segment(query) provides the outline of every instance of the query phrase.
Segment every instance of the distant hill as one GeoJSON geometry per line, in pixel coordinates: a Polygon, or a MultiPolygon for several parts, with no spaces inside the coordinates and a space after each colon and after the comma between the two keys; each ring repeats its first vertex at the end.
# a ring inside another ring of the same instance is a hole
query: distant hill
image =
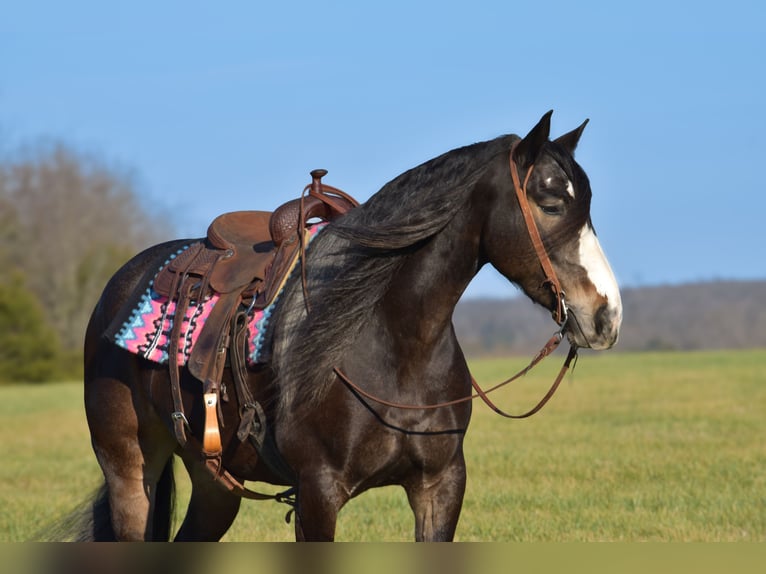
{"type": "MultiPolygon", "coordinates": [[[[633,288],[622,289],[624,321],[617,349],[622,351],[661,350],[728,349],[766,347],[766,281],[718,281],[683,285],[633,288]]],[[[461,301],[455,310],[454,323],[459,340],[467,355],[526,354],[536,351],[555,330],[555,325],[547,311],[532,303],[527,297],[520,297],[508,299],[469,299],[461,301]]]]}

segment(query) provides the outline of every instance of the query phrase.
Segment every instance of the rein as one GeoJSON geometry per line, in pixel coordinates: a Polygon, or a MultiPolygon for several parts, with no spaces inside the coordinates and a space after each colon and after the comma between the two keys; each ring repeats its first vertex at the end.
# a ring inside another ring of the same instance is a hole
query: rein
{"type": "Polygon", "coordinates": [[[385,406],[406,410],[432,410],[464,403],[480,398],[484,401],[486,405],[499,415],[511,419],[522,419],[530,417],[540,411],[555,393],[573,361],[577,356],[577,346],[572,346],[564,363],[549,390],[533,408],[521,414],[513,414],[505,412],[498,407],[489,399],[488,394],[524,376],[543,359],[553,352],[558,346],[562,338],[561,331],[554,334],[526,367],[509,378],[485,391],[479,385],[475,379],[471,376],[471,383],[476,393],[455,400],[439,403],[424,405],[403,404],[382,399],[365,391],[357,385],[337,367],[333,371],[352,390],[365,398],[385,406]]]}
{"type": "Polygon", "coordinates": [[[529,165],[522,184],[513,155],[519,141],[512,145],[509,157],[510,169],[514,188],[530,239],[545,275],[544,285],[549,285],[556,299],[556,306],[554,318],[560,328],[545,344],[526,367],[507,379],[484,391],[472,376],[471,383],[476,393],[454,400],[440,403],[425,405],[404,404],[385,400],[367,392],[357,385],[338,368],[334,368],[334,372],[344,384],[361,396],[382,405],[398,409],[419,410],[432,410],[469,402],[480,397],[490,409],[505,418],[518,419],[528,418],[540,411],[555,393],[573,361],[577,359],[577,345],[571,345],[565,361],[549,390],[533,408],[521,414],[509,414],[500,409],[489,399],[488,394],[516,380],[525,375],[540,362],[557,348],[563,338],[563,332],[568,320],[568,310],[565,299],[565,295],[546,250],[529,205],[526,189],[535,164],[529,165]]]}

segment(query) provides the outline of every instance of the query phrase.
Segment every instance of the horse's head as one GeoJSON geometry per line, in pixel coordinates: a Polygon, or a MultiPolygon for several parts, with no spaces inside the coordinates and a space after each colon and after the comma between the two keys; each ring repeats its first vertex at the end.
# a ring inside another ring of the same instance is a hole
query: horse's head
{"type": "Polygon", "coordinates": [[[622,305],[617,283],[596,236],[590,217],[591,188],[586,174],[572,156],[586,123],[553,141],[549,141],[550,111],[524,138],[517,142],[499,170],[492,170],[480,185],[483,189],[483,196],[491,198],[490,212],[482,236],[482,249],[487,260],[506,277],[521,287],[528,296],[557,314],[558,298],[550,283],[558,281],[566,306],[560,311],[562,322],[566,314],[565,329],[571,342],[578,346],[599,349],[609,348],[616,343],[622,319],[622,305]],[[529,227],[535,227],[544,247],[536,250],[529,227]],[[521,203],[527,203],[533,224],[525,222],[521,203]],[[550,262],[554,277],[544,271],[546,257],[550,262]],[[518,175],[515,186],[511,175],[515,168],[518,175]]]}

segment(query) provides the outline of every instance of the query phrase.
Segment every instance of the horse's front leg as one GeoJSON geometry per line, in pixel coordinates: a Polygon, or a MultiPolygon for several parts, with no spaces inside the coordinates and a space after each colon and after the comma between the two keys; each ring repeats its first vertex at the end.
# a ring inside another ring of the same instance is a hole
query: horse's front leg
{"type": "Polygon", "coordinates": [[[440,473],[435,475],[421,475],[407,482],[404,486],[416,520],[415,529],[415,539],[419,542],[453,541],[462,505],[466,482],[466,471],[465,464],[462,454],[454,462],[440,473]]]}
{"type": "Polygon", "coordinates": [[[342,486],[343,482],[340,476],[335,473],[324,468],[302,471],[299,478],[295,519],[295,533],[297,541],[334,541],[338,514],[343,506],[349,499],[348,491],[342,486]]]}
{"type": "Polygon", "coordinates": [[[198,459],[188,455],[183,459],[192,483],[192,490],[186,515],[182,524],[176,536],[174,541],[216,541],[221,539],[231,526],[238,513],[242,499],[238,496],[229,492],[216,482],[213,477],[198,459]]]}

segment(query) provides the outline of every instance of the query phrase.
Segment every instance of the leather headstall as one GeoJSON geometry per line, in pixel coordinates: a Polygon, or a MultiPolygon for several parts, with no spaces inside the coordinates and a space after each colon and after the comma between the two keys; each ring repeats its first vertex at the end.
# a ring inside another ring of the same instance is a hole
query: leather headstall
{"type": "Polygon", "coordinates": [[[535,165],[531,164],[528,168],[522,185],[519,177],[518,168],[513,156],[519,142],[517,141],[512,145],[509,157],[510,170],[515,191],[531,242],[544,272],[545,276],[543,283],[550,286],[557,301],[554,318],[563,329],[567,319],[567,309],[564,292],[559,281],[545,247],[531,210],[527,196],[527,186],[535,165]]]}

